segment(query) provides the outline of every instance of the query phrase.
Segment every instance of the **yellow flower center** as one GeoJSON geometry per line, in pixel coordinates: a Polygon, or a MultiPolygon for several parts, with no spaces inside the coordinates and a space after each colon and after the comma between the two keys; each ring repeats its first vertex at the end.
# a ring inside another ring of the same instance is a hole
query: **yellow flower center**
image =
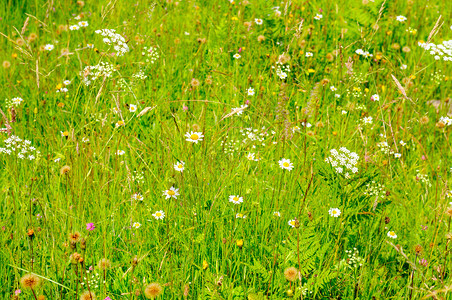
{"type": "Polygon", "coordinates": [[[293,221],[290,221],[290,225],[295,226],[295,221],[291,220],[293,221]]]}
{"type": "Polygon", "coordinates": [[[171,196],[175,195],[175,191],[171,190],[169,190],[168,189],[167,194],[171,196]]]}
{"type": "Polygon", "coordinates": [[[193,134],[189,137],[193,140],[198,140],[199,138],[200,137],[196,134],[193,134]]]}
{"type": "Polygon", "coordinates": [[[239,199],[238,197],[233,197],[233,201],[237,202],[239,199]]]}
{"type": "Polygon", "coordinates": [[[395,234],[392,230],[390,233],[391,236],[394,236],[395,234]]]}
{"type": "Polygon", "coordinates": [[[336,210],[333,210],[332,213],[333,215],[337,213],[336,210]]]}
{"type": "Polygon", "coordinates": [[[289,167],[289,163],[288,162],[284,162],[283,165],[285,167],[289,167]]]}
{"type": "Polygon", "coordinates": [[[159,212],[157,212],[156,215],[158,217],[162,216],[163,215],[159,212]]]}
{"type": "Polygon", "coordinates": [[[181,163],[180,165],[179,163],[178,168],[182,168],[183,167],[181,163]]]}

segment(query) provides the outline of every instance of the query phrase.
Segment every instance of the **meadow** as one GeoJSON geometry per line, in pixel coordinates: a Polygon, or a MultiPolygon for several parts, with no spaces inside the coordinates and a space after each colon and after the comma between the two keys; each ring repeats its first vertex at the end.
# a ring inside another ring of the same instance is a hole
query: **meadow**
{"type": "Polygon", "coordinates": [[[2,0],[0,4],[0,184],[0,299],[133,300],[156,299],[452,299],[452,147],[451,143],[452,119],[452,6],[441,0],[351,0],[339,1],[317,0],[167,1],[135,0],[80,1],[72,0],[2,0]]]}

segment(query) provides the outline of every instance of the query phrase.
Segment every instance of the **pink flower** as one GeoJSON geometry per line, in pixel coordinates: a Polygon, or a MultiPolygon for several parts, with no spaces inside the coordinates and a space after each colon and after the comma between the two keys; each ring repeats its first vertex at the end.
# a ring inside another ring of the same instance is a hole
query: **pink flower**
{"type": "Polygon", "coordinates": [[[423,160],[427,160],[426,159],[425,155],[422,155],[421,159],[423,160]]]}
{"type": "Polygon", "coordinates": [[[188,106],[183,105],[183,109],[184,111],[188,111],[188,106]]]}
{"type": "Polygon", "coordinates": [[[425,259],[423,258],[419,260],[419,264],[420,264],[425,267],[428,265],[428,261],[425,259]]]}
{"type": "Polygon", "coordinates": [[[95,228],[95,227],[94,223],[87,223],[86,225],[86,229],[89,231],[93,231],[95,228]]]}
{"type": "Polygon", "coordinates": [[[238,50],[238,53],[241,53],[242,49],[241,46],[238,50]]]}
{"type": "Polygon", "coordinates": [[[111,298],[107,296],[104,300],[113,300],[111,298]]]}
{"type": "Polygon", "coordinates": [[[248,100],[246,100],[245,103],[247,105],[249,105],[250,101],[248,100]]]}
{"type": "Polygon", "coordinates": [[[15,295],[18,296],[21,292],[21,290],[19,289],[15,291],[15,295]]]}
{"type": "Polygon", "coordinates": [[[92,271],[94,269],[92,265],[89,267],[89,271],[92,271]]]}

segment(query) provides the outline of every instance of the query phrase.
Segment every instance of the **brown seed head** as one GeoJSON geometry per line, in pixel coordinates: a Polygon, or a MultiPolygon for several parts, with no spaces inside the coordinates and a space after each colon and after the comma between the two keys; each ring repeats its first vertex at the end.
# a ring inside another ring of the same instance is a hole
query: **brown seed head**
{"type": "Polygon", "coordinates": [[[77,264],[79,260],[81,257],[81,255],[79,253],[75,252],[70,256],[71,263],[73,264],[77,264]]]}
{"type": "Polygon", "coordinates": [[[193,78],[191,81],[191,83],[190,83],[192,87],[196,88],[197,87],[200,85],[200,81],[197,79],[193,78]]]}
{"type": "Polygon", "coordinates": [[[5,60],[2,64],[3,68],[7,69],[8,68],[12,65],[11,64],[10,62],[5,60]]]}
{"type": "Polygon", "coordinates": [[[445,127],[445,123],[442,121],[440,121],[436,123],[436,127],[440,128],[441,129],[445,127]]]}
{"type": "Polygon", "coordinates": [[[285,269],[284,274],[284,275],[287,280],[292,282],[296,280],[298,275],[298,270],[294,267],[289,267],[285,269]]]}
{"type": "Polygon", "coordinates": [[[31,240],[34,236],[34,230],[33,229],[30,229],[27,231],[27,235],[31,240]]]}
{"type": "Polygon", "coordinates": [[[98,263],[98,267],[102,270],[106,270],[110,268],[111,266],[111,261],[105,258],[102,258],[98,263]]]}
{"type": "Polygon", "coordinates": [[[81,300],[96,300],[96,296],[95,295],[92,291],[85,291],[85,292],[81,294],[80,299],[81,300]]]}
{"type": "Polygon", "coordinates": [[[153,299],[161,294],[163,290],[162,286],[158,283],[152,283],[145,287],[144,294],[147,299],[153,299]]]}
{"type": "Polygon", "coordinates": [[[415,248],[416,255],[420,255],[421,254],[423,249],[421,245],[416,245],[415,248]]]}
{"type": "Polygon", "coordinates": [[[421,117],[419,121],[420,123],[420,124],[424,125],[428,123],[429,123],[429,119],[428,116],[425,116],[421,117]]]}
{"type": "Polygon", "coordinates": [[[60,170],[60,174],[63,175],[65,175],[72,169],[68,166],[67,165],[63,166],[60,170]]]}
{"type": "Polygon", "coordinates": [[[69,241],[75,243],[79,242],[81,238],[81,236],[80,232],[72,232],[74,233],[70,233],[68,236],[69,241]]]}
{"type": "Polygon", "coordinates": [[[41,280],[37,275],[33,274],[30,273],[25,275],[20,279],[20,283],[23,288],[26,289],[31,289],[33,290],[37,288],[41,284],[41,280]]]}
{"type": "Polygon", "coordinates": [[[446,215],[450,217],[452,217],[452,207],[450,207],[446,209],[446,215]]]}

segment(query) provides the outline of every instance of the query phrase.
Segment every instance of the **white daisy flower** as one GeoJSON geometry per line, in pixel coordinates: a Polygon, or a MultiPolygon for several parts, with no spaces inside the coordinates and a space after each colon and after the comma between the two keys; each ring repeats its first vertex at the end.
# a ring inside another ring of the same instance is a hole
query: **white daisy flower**
{"type": "Polygon", "coordinates": [[[278,161],[279,166],[283,169],[286,169],[290,171],[294,168],[293,163],[291,163],[289,159],[282,158],[280,161],[278,161]]]}
{"type": "Polygon", "coordinates": [[[141,227],[141,224],[138,222],[134,222],[132,226],[133,227],[137,229],[141,227]]]}
{"type": "Polygon", "coordinates": [[[246,156],[247,159],[251,161],[254,161],[255,159],[255,153],[248,153],[246,156]]]}
{"type": "Polygon", "coordinates": [[[397,16],[396,19],[397,21],[402,22],[406,21],[408,19],[404,16],[400,15],[401,16],[397,16]]]}
{"type": "Polygon", "coordinates": [[[52,51],[54,49],[54,45],[50,44],[46,44],[44,48],[44,49],[48,51],[52,51]]]}
{"type": "Polygon", "coordinates": [[[262,25],[263,24],[263,20],[261,19],[255,19],[255,23],[258,25],[262,25]]]}
{"type": "Polygon", "coordinates": [[[232,56],[236,59],[242,58],[241,57],[241,55],[237,53],[232,56]]]}
{"type": "Polygon", "coordinates": [[[137,111],[137,105],[131,104],[129,106],[129,111],[132,112],[132,113],[137,111]]]}
{"type": "Polygon", "coordinates": [[[155,219],[159,220],[163,220],[165,216],[165,215],[164,211],[160,210],[161,211],[157,211],[153,214],[152,215],[155,219]]]}
{"type": "Polygon", "coordinates": [[[396,233],[393,231],[389,231],[387,234],[388,237],[394,239],[398,238],[397,237],[396,233]]]}
{"type": "Polygon", "coordinates": [[[144,200],[144,197],[139,193],[136,193],[132,194],[131,198],[135,200],[142,201],[144,200]]]}
{"type": "Polygon", "coordinates": [[[195,132],[191,131],[190,133],[188,132],[185,134],[186,140],[187,141],[198,144],[198,142],[203,140],[204,134],[203,136],[202,132],[195,132]]]}
{"type": "Polygon", "coordinates": [[[331,215],[329,216],[335,217],[339,217],[341,215],[341,211],[337,208],[330,208],[328,212],[331,215]]]}
{"type": "Polygon", "coordinates": [[[87,21],[81,21],[77,24],[81,27],[87,27],[89,25],[87,21]]]}
{"type": "Polygon", "coordinates": [[[235,204],[239,204],[243,202],[243,197],[241,197],[237,195],[233,195],[229,196],[229,202],[231,202],[235,204]]]}
{"type": "Polygon", "coordinates": [[[70,25],[69,28],[71,31],[78,30],[79,28],[79,26],[77,25],[70,25]]]}
{"type": "Polygon", "coordinates": [[[295,228],[297,224],[297,221],[294,219],[292,219],[288,221],[288,225],[292,227],[293,228],[295,228]]]}
{"type": "Polygon", "coordinates": [[[247,91],[247,93],[249,96],[253,96],[255,93],[254,89],[250,87],[247,91]]]}
{"type": "Polygon", "coordinates": [[[183,161],[179,161],[175,164],[174,165],[174,169],[179,172],[183,172],[185,164],[183,161]]]}
{"type": "Polygon", "coordinates": [[[178,192],[179,189],[177,189],[173,187],[170,188],[170,189],[163,191],[163,196],[167,197],[164,199],[168,199],[172,198],[177,199],[177,196],[181,195],[178,192]]]}

